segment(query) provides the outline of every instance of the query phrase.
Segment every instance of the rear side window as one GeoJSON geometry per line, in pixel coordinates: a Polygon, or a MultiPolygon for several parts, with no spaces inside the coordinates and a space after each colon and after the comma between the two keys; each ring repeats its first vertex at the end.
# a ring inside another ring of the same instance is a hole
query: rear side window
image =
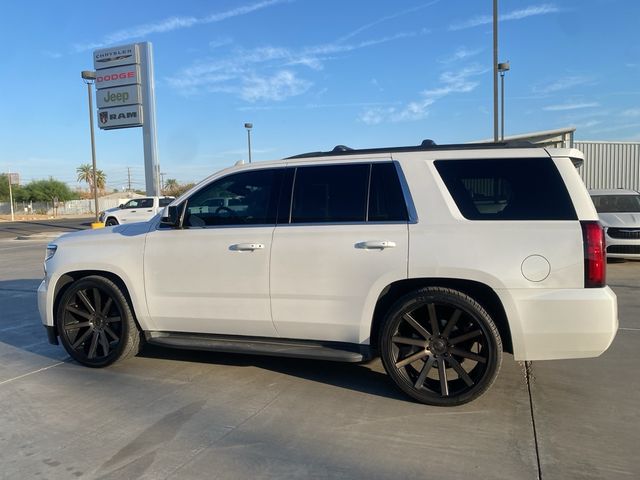
{"type": "Polygon", "coordinates": [[[371,175],[369,200],[368,215],[368,221],[374,222],[397,221],[407,221],[408,217],[407,210],[403,193],[394,163],[374,163],[372,166],[371,175]]]}
{"type": "Polygon", "coordinates": [[[175,198],[160,198],[159,201],[159,206],[162,207],[169,205],[174,199],[175,198]]]}
{"type": "Polygon", "coordinates": [[[570,197],[561,176],[551,158],[536,158],[530,159],[456,160],[443,160],[435,161],[435,166],[463,216],[471,220],[576,220],[577,216],[570,197]]]}

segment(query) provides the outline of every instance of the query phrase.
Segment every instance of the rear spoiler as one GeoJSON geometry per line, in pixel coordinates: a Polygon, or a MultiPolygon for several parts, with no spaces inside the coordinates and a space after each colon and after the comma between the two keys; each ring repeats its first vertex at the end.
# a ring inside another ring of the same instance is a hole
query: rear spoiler
{"type": "Polygon", "coordinates": [[[566,157],[570,158],[575,168],[583,167],[584,161],[584,154],[580,150],[573,148],[546,148],[547,153],[552,157],[566,157]]]}

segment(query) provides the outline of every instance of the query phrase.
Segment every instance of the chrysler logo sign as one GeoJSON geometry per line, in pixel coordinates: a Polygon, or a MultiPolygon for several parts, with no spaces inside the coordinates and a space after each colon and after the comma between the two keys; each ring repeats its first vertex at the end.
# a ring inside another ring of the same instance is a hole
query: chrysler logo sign
{"type": "Polygon", "coordinates": [[[139,53],[137,44],[123,46],[97,50],[94,53],[94,68],[97,70],[125,65],[132,65],[140,63],[139,53]]]}

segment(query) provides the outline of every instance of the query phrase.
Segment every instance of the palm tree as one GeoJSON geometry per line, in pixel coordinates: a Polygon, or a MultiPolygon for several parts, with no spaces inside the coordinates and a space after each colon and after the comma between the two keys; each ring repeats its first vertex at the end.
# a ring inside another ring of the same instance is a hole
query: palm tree
{"type": "Polygon", "coordinates": [[[176,179],[175,179],[170,178],[166,180],[164,187],[165,194],[173,195],[175,191],[179,188],[179,185],[176,179]]]}
{"type": "MultiPolygon", "coordinates": [[[[76,168],[78,182],[86,182],[89,186],[90,190],[93,190],[93,167],[89,164],[83,164],[76,168]]],[[[96,181],[97,189],[101,191],[105,189],[106,183],[106,174],[101,170],[96,170],[96,181]]]]}

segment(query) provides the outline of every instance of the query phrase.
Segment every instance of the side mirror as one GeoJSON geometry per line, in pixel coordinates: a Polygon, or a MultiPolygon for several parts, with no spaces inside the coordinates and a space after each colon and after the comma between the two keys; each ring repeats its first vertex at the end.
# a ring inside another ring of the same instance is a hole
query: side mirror
{"type": "Polygon", "coordinates": [[[124,204],[120,204],[119,206],[118,204],[118,208],[123,209],[124,208],[124,204]]]}
{"type": "Polygon", "coordinates": [[[173,228],[179,229],[183,228],[183,224],[184,216],[186,211],[187,201],[179,205],[173,205],[164,207],[160,222],[163,225],[167,225],[173,228]]]}

